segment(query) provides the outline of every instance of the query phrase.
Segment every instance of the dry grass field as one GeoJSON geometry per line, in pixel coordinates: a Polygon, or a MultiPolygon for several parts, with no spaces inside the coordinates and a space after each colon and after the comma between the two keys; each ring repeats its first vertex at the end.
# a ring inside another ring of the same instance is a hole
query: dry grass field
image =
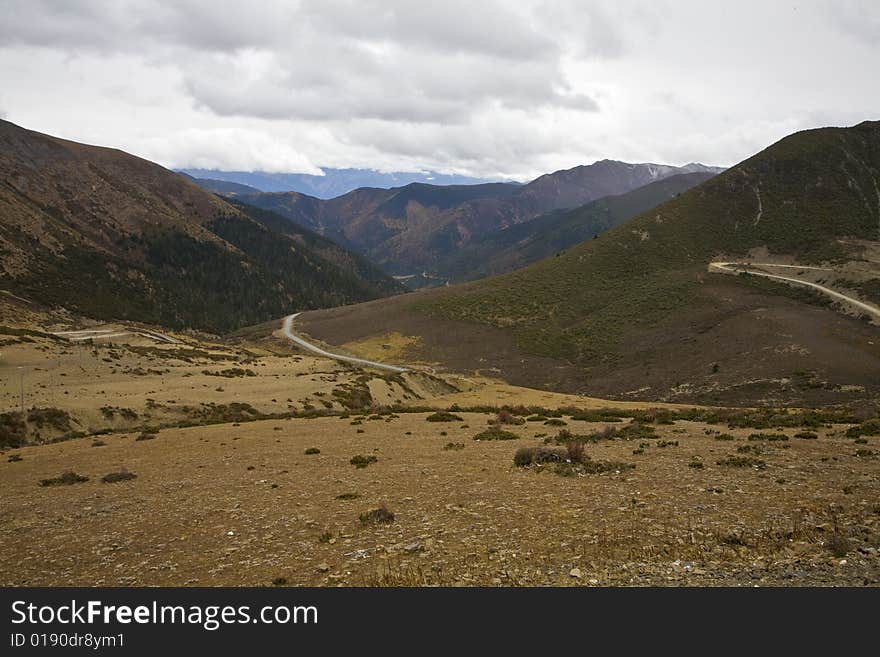
{"type": "MultiPolygon", "coordinates": [[[[428,423],[426,412],[393,415],[281,420],[161,430],[152,441],[128,434],[106,436],[97,448],[92,437],[15,450],[21,461],[0,463],[4,492],[0,508],[0,582],[6,585],[297,585],[628,585],[651,584],[700,585],[856,585],[880,583],[880,500],[877,496],[880,464],[875,437],[869,441],[870,456],[843,434],[844,427],[820,428],[817,439],[795,439],[796,430],[785,430],[788,441],[749,441],[750,429],[724,430],[733,440],[718,440],[719,427],[682,421],[656,427],[657,439],[600,441],[585,448],[594,461],[632,464],[636,468],[564,476],[554,466],[516,468],[513,454],[521,447],[543,445],[542,435],[554,436],[560,429],[537,421],[509,427],[518,440],[473,441],[492,416],[482,413],[458,413],[462,421],[428,423]],[[766,467],[718,465],[744,448],[759,450],[766,467]],[[71,470],[89,480],[69,485],[41,486],[39,482],[71,470]],[[393,522],[372,524],[359,518],[383,505],[394,514],[393,522]],[[105,474],[128,471],[137,478],[104,484],[105,474]],[[349,462],[358,455],[377,459],[360,469],[349,462]]],[[[588,434],[605,424],[566,420],[568,431],[588,434]]]]}
{"type": "Polygon", "coordinates": [[[477,376],[383,375],[296,353],[268,327],[257,338],[222,341],[194,335],[176,335],[182,344],[160,344],[137,335],[77,344],[44,333],[71,327],[71,318],[36,315],[26,316],[28,327],[5,326],[0,351],[0,482],[0,585],[648,585],[875,585],[880,583],[880,424],[844,413],[755,412],[603,400],[522,388],[477,376]],[[25,418],[17,413],[24,390],[25,418]],[[508,440],[474,440],[479,434],[508,440]]]}

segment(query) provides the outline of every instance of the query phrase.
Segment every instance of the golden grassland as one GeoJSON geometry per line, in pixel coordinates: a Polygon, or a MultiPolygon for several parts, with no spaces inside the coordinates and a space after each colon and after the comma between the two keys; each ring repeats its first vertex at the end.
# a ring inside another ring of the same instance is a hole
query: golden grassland
{"type": "Polygon", "coordinates": [[[853,422],[813,421],[808,438],[803,427],[738,428],[640,413],[649,406],[671,413],[685,406],[616,402],[521,388],[481,377],[435,376],[423,371],[397,377],[367,372],[295,352],[276,336],[227,343],[182,335],[183,345],[159,345],[134,336],[113,344],[81,344],[7,329],[0,352],[0,411],[11,418],[19,404],[24,372],[26,446],[8,447],[0,453],[0,583],[7,585],[630,585],[875,584],[880,583],[880,437],[852,433],[853,422]],[[598,474],[556,463],[516,467],[513,455],[522,447],[561,447],[554,439],[561,430],[583,437],[590,464],[617,464],[598,474]],[[515,440],[474,441],[497,418],[494,406],[538,408],[502,419],[515,440]],[[603,409],[613,405],[618,416],[573,418],[571,409],[603,409]],[[70,471],[87,480],[67,485],[40,485],[70,471]],[[429,408],[450,410],[452,421],[429,421],[429,408]],[[385,507],[394,521],[374,524],[370,512],[385,507]],[[122,482],[104,483],[103,477],[123,472],[122,482]],[[607,425],[625,429],[598,438],[607,425]]]}

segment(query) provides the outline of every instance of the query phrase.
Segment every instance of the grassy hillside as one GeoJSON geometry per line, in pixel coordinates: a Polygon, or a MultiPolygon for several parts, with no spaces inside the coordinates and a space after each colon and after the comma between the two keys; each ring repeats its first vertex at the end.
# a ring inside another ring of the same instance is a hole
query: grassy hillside
{"type": "Polygon", "coordinates": [[[357,302],[400,291],[398,284],[354,255],[303,229],[276,230],[271,223],[251,217],[180,176],[151,163],[115,150],[82,145],[31,132],[7,122],[0,122],[0,256],[0,288],[48,304],[62,306],[93,317],[138,320],[177,328],[190,327],[222,332],[297,310],[357,302]]]}
{"type": "Polygon", "coordinates": [[[591,359],[613,353],[629,333],[653,324],[700,301],[701,278],[708,262],[715,257],[745,257],[752,248],[763,247],[776,254],[788,254],[805,264],[850,257],[840,238],[880,240],[880,122],[867,122],[853,128],[812,130],[792,135],[706,183],[561,256],[476,285],[454,289],[420,305],[421,311],[452,319],[484,323],[515,331],[520,345],[529,352],[559,358],[591,359]]]}
{"type": "Polygon", "coordinates": [[[351,342],[362,337],[341,325],[356,315],[360,326],[427,336],[421,356],[451,363],[457,368],[490,368],[516,382],[599,394],[645,398],[756,401],[772,394],[783,400],[810,399],[813,403],[879,391],[880,350],[876,327],[807,303],[813,295],[781,284],[707,273],[707,264],[715,258],[743,258],[756,249],[803,264],[864,259],[861,254],[880,237],[880,122],[866,122],[854,127],[811,130],[791,135],[729,170],[667,202],[563,253],[512,273],[407,298],[340,311],[315,312],[304,319],[305,327],[319,337],[351,342]],[[812,380],[813,391],[791,381],[812,380]]]}

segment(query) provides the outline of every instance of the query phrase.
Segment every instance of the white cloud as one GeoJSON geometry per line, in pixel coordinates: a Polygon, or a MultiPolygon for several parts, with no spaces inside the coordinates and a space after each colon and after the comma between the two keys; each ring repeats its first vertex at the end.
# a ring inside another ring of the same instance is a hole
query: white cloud
{"type": "Polygon", "coordinates": [[[236,128],[223,128],[207,129],[189,128],[158,139],[143,142],[143,150],[153,158],[176,168],[195,168],[233,170],[256,170],[270,172],[299,172],[320,175],[321,171],[308,157],[286,144],[276,140],[263,132],[236,128]]]}
{"type": "Polygon", "coordinates": [[[873,2],[806,1],[794,6],[752,0],[734,3],[548,0],[418,3],[401,0],[260,0],[221,7],[206,0],[83,0],[74,4],[43,0],[0,0],[0,100],[9,119],[25,126],[77,140],[119,147],[167,165],[313,172],[316,166],[371,167],[387,170],[422,169],[521,178],[606,157],[637,161],[735,163],[796,129],[879,118],[880,87],[873,78],[880,67],[880,20],[873,2]]]}

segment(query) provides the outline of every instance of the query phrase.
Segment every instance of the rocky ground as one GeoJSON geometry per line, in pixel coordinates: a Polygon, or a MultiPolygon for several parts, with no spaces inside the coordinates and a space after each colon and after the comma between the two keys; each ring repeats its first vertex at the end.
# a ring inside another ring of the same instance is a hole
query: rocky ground
{"type": "Polygon", "coordinates": [[[608,423],[563,419],[565,427],[538,420],[503,427],[518,438],[501,441],[473,440],[495,416],[491,413],[459,412],[460,421],[431,422],[421,413],[258,421],[160,430],[152,440],[139,440],[136,433],[91,437],[6,451],[0,464],[0,583],[7,585],[375,585],[877,585],[880,581],[880,457],[877,437],[847,438],[845,425],[821,426],[814,439],[794,437],[804,429],[736,429],[690,421],[649,425],[655,437],[588,442],[586,452],[595,462],[619,462],[621,468],[598,474],[557,475],[555,464],[517,468],[512,461],[517,448],[541,446],[563,429],[586,436],[609,424],[624,427],[630,420],[608,423]],[[70,470],[89,480],[68,485],[40,486],[40,482],[70,470]],[[384,505],[393,515],[391,523],[373,522],[368,513],[384,505]],[[128,471],[137,477],[115,483],[101,482],[105,474],[128,471]],[[749,466],[722,465],[729,457],[754,459],[749,466]],[[350,462],[357,456],[377,458],[360,469],[350,462]],[[765,440],[781,433],[789,440],[765,440]],[[757,431],[766,439],[748,440],[757,431]]]}

